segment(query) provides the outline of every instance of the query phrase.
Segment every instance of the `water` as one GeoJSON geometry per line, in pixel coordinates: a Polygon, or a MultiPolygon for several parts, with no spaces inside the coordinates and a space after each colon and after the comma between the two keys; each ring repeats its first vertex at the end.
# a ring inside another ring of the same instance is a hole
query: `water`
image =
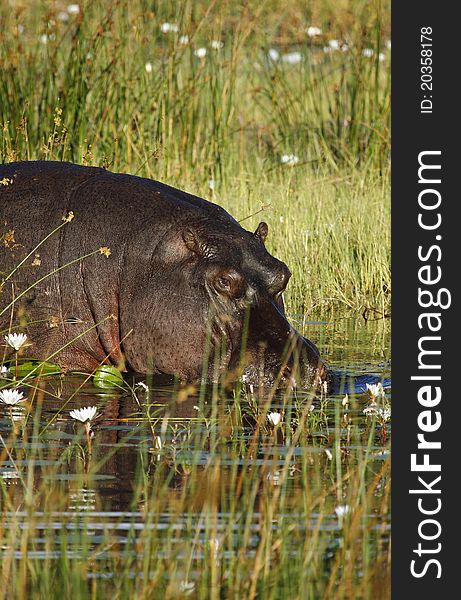
{"type": "MultiPolygon", "coordinates": [[[[335,387],[326,399],[299,392],[294,398],[274,397],[269,408],[282,413],[282,425],[275,432],[257,413],[266,401],[248,392],[237,411],[232,397],[213,400],[213,390],[175,389],[170,385],[154,385],[148,394],[139,386],[134,393],[96,388],[79,375],[53,379],[28,394],[35,399],[26,423],[27,405],[14,407],[14,437],[9,413],[1,406],[0,475],[3,483],[0,500],[4,518],[0,534],[3,558],[10,553],[19,561],[24,555],[24,546],[14,547],[12,532],[28,532],[27,557],[36,561],[60,557],[64,547],[67,556],[78,560],[95,551],[88,578],[115,578],[112,561],[121,556],[138,559],[146,549],[146,535],[155,538],[154,560],[173,559],[186,570],[180,574],[187,581],[199,580],[212,544],[222,564],[231,564],[242,551],[249,561],[255,560],[262,538],[282,539],[284,551],[293,560],[309,550],[308,536],[319,536],[313,551],[323,558],[322,573],[328,574],[344,543],[344,521],[365,502],[366,508],[354,537],[357,543],[366,543],[369,553],[353,563],[357,577],[387,551],[389,523],[388,471],[390,424],[371,423],[362,412],[369,403],[365,384],[383,381],[390,401],[389,322],[346,320],[308,323],[303,332],[317,343],[335,376],[335,387]],[[92,453],[89,457],[82,425],[69,417],[70,409],[96,405],[100,414],[93,426],[92,453]],[[33,490],[32,510],[27,508],[27,490],[33,490]]],[[[139,569],[125,569],[125,577],[140,577],[139,569]]],[[[141,572],[148,580],[150,569],[141,572]]]]}

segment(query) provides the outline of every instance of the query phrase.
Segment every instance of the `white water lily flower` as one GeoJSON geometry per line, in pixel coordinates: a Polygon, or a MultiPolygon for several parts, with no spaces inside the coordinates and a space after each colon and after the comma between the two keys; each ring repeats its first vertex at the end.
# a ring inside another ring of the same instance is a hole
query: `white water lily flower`
{"type": "Polygon", "coordinates": [[[165,33],[173,32],[178,32],[179,30],[179,28],[177,24],[173,23],[162,23],[160,27],[162,32],[165,33]]]}
{"type": "Polygon", "coordinates": [[[27,399],[23,397],[23,393],[16,389],[5,389],[0,392],[0,401],[5,404],[13,406],[27,399]]]}
{"type": "Polygon", "coordinates": [[[350,507],[347,505],[339,505],[334,509],[336,514],[339,518],[344,516],[350,512],[350,507]]]}
{"type": "Polygon", "coordinates": [[[385,60],[386,59],[386,55],[383,53],[379,53],[378,56],[379,61],[381,61],[381,62],[385,60]]]}
{"type": "Polygon", "coordinates": [[[299,157],[295,155],[291,154],[286,154],[281,156],[281,163],[289,166],[293,166],[299,162],[299,157]]]}
{"type": "Polygon", "coordinates": [[[201,48],[197,48],[194,52],[195,56],[196,56],[201,59],[205,57],[207,53],[207,49],[203,47],[199,47],[201,48]]]}
{"type": "Polygon", "coordinates": [[[380,396],[384,397],[385,394],[383,386],[381,382],[377,383],[379,384],[366,384],[366,386],[368,394],[372,399],[380,396]]]}
{"type": "Polygon", "coordinates": [[[313,26],[309,26],[306,30],[307,35],[310,37],[314,37],[322,34],[322,30],[320,28],[313,26]]]}
{"type": "Polygon", "coordinates": [[[22,333],[11,333],[4,336],[5,342],[17,352],[23,347],[27,340],[27,335],[22,333]]]}
{"type": "Polygon", "coordinates": [[[145,65],[145,69],[147,73],[151,73],[152,71],[152,64],[149,62],[148,61],[145,65]]]}
{"type": "Polygon", "coordinates": [[[272,48],[268,50],[268,56],[272,61],[276,61],[279,59],[280,55],[278,51],[276,49],[272,48]]]}
{"type": "Polygon", "coordinates": [[[77,4],[71,4],[67,6],[67,12],[70,14],[79,14],[80,12],[80,6],[77,4]]]}
{"type": "Polygon", "coordinates": [[[303,56],[300,52],[292,52],[282,55],[281,60],[286,63],[289,64],[297,64],[302,61],[304,57],[303,56]]]}
{"type": "Polygon", "coordinates": [[[7,377],[10,371],[9,368],[4,365],[3,364],[0,368],[0,377],[7,377]]]}
{"type": "Polygon", "coordinates": [[[330,48],[334,50],[338,50],[340,49],[340,45],[338,40],[334,39],[328,42],[330,48]]]}
{"type": "Polygon", "coordinates": [[[279,412],[275,411],[271,411],[267,416],[267,418],[273,427],[277,426],[280,423],[282,416],[279,412]]]}
{"type": "Polygon", "coordinates": [[[83,423],[90,421],[95,417],[97,411],[97,407],[92,406],[84,408],[77,409],[70,411],[70,416],[74,419],[79,421],[83,423]]]}

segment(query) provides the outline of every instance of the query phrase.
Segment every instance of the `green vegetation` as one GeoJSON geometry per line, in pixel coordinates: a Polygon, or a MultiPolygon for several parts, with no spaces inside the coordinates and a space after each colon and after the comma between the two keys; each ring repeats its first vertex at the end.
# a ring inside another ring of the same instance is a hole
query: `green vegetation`
{"type": "Polygon", "coordinates": [[[362,0],[283,3],[275,0],[248,3],[187,1],[157,2],[117,0],[113,2],[89,2],[76,14],[69,14],[61,2],[18,2],[0,7],[3,32],[0,53],[1,80],[0,87],[0,158],[4,161],[31,159],[69,160],[155,178],[219,202],[248,228],[255,228],[260,218],[270,225],[269,249],[289,264],[294,276],[288,291],[288,307],[296,313],[341,305],[356,310],[388,311],[390,292],[389,257],[389,185],[390,53],[387,46],[390,24],[387,4],[362,0]],[[308,28],[316,25],[323,33],[309,36],[308,28]]]}
{"type": "Polygon", "coordinates": [[[51,419],[46,410],[64,400],[50,384],[28,389],[32,412],[15,410],[9,436],[0,438],[3,482],[0,486],[2,562],[0,567],[7,598],[134,598],[250,598],[389,598],[389,463],[382,436],[387,427],[361,417],[365,397],[314,401],[308,396],[272,399],[259,398],[250,393],[238,393],[228,402],[218,390],[198,396],[194,388],[179,388],[167,408],[156,399],[157,389],[148,394],[136,386],[129,395],[119,393],[97,399],[92,388],[79,396],[73,394],[51,419]],[[68,409],[95,401],[102,413],[91,422],[96,436],[85,443],[86,430],[79,421],[69,422],[68,409]],[[111,493],[114,486],[130,498],[125,506],[111,493]],[[126,418],[117,418],[113,409],[123,403],[126,418]],[[281,422],[269,421],[268,411],[279,413],[281,422]],[[115,454],[126,458],[118,467],[115,454]]]}
{"type": "MultiPolygon", "coordinates": [[[[268,250],[288,264],[293,274],[286,295],[288,310],[300,331],[305,321],[328,315],[333,325],[313,338],[327,357],[339,366],[388,361],[388,322],[369,323],[367,343],[335,319],[351,314],[378,320],[390,312],[389,225],[390,18],[388,5],[373,0],[210,1],[97,0],[69,6],[59,0],[14,0],[0,5],[0,160],[70,160],[157,179],[219,203],[251,230],[263,219],[269,223],[268,250]]],[[[7,367],[0,351],[0,392],[14,391],[0,400],[0,599],[46,598],[233,599],[378,599],[390,597],[388,414],[389,398],[380,393],[373,399],[360,392],[316,398],[304,393],[259,398],[250,388],[233,390],[177,385],[169,391],[126,386],[117,371],[105,367],[87,376],[55,376],[52,364],[23,362],[18,349],[7,367]],[[70,418],[69,409],[96,405],[100,414],[84,424],[70,418]],[[280,413],[280,424],[270,424],[269,411],[280,413]]],[[[0,314],[12,308],[0,297],[0,314]]],[[[6,234],[0,217],[0,244],[6,234]]]]}

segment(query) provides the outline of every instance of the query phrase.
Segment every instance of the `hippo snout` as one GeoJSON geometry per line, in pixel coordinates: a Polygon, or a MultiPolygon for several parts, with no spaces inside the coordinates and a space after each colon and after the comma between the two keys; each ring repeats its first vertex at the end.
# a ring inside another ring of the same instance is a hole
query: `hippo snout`
{"type": "Polygon", "coordinates": [[[295,332],[292,333],[295,338],[294,350],[289,356],[284,371],[285,378],[292,387],[297,387],[299,383],[302,388],[311,387],[316,390],[321,390],[325,389],[325,383],[327,380],[328,374],[326,366],[321,359],[318,351],[315,345],[307,339],[295,332]]]}
{"type": "MultiPolygon", "coordinates": [[[[243,381],[257,386],[276,385],[282,387],[310,389],[317,391],[325,391],[328,374],[326,366],[320,357],[319,351],[311,341],[305,338],[292,328],[278,310],[276,318],[272,320],[271,326],[285,324],[283,330],[279,329],[276,336],[274,329],[269,330],[271,334],[264,341],[260,339],[257,345],[257,351],[249,352],[249,359],[244,372],[243,381]]],[[[264,332],[268,333],[269,328],[264,332]]],[[[266,320],[266,328],[268,324],[266,320]]]]}

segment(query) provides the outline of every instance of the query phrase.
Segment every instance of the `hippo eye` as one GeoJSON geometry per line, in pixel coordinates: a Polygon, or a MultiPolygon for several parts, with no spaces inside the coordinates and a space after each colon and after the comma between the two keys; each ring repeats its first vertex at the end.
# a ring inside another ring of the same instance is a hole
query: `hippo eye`
{"type": "Polygon", "coordinates": [[[241,296],[244,290],[244,284],[242,276],[234,270],[228,270],[222,271],[214,277],[212,284],[217,292],[227,295],[233,298],[237,298],[241,296]]]}
{"type": "Polygon", "coordinates": [[[222,291],[230,291],[232,284],[231,280],[228,277],[222,276],[217,279],[216,283],[218,288],[222,291]]]}

